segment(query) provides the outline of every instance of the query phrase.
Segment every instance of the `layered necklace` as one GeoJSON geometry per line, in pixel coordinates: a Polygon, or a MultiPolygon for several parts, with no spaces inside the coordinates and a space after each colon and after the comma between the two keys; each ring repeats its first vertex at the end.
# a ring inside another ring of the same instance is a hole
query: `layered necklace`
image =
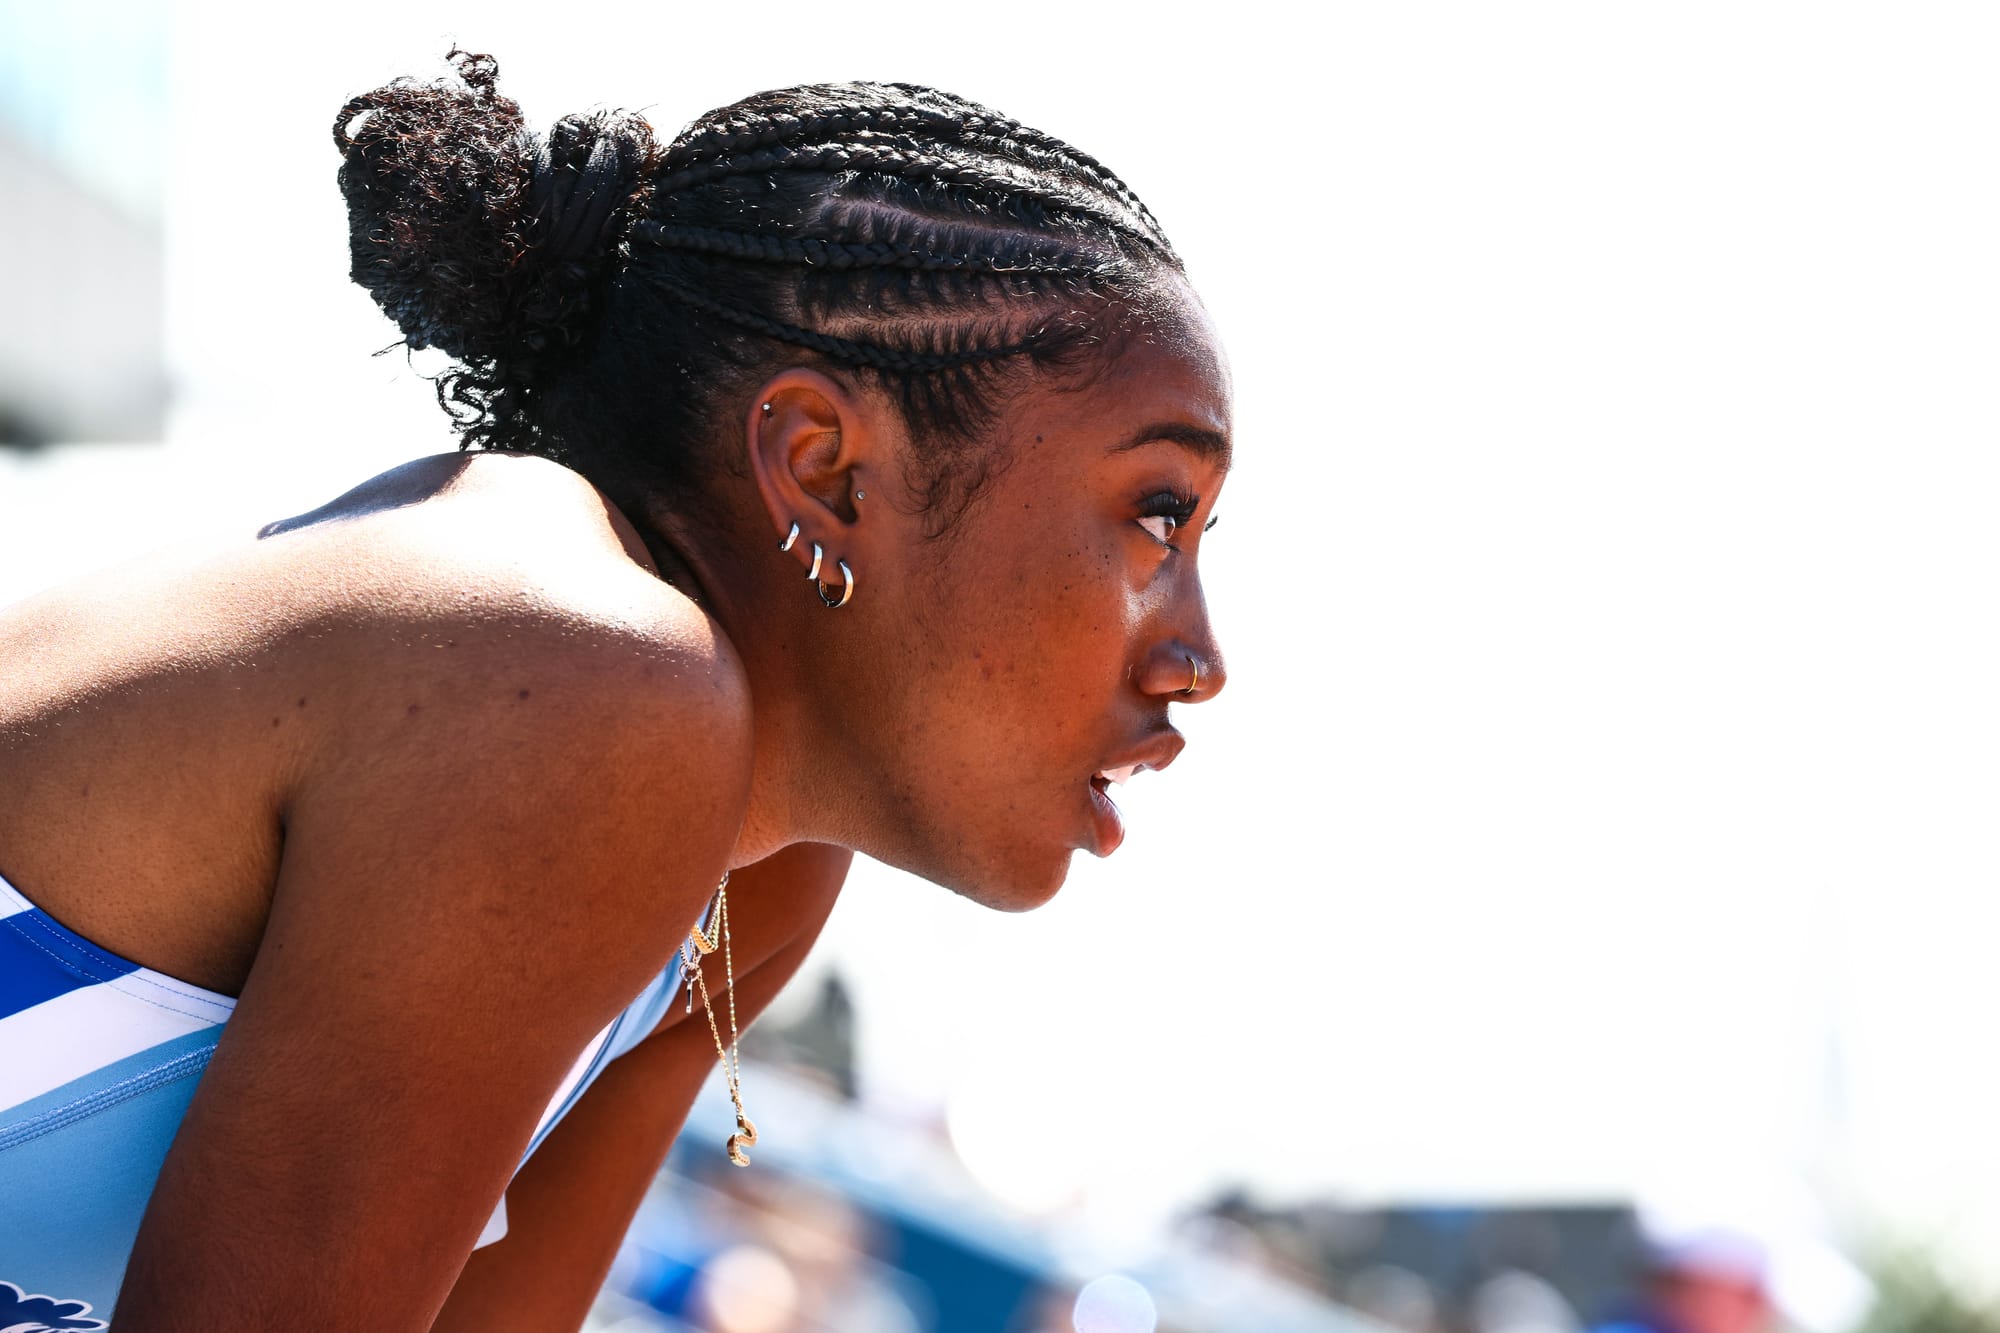
{"type": "Polygon", "coordinates": [[[688,986],[688,1011],[691,1015],[695,994],[699,994],[717,1050],[736,1115],[737,1130],[727,1139],[728,1160],[741,1167],[751,1163],[744,1149],[757,1143],[757,1130],[744,1111],[740,1090],[736,1016],[726,891],[729,874],[725,871],[707,915],[710,930],[705,935],[698,924],[692,928],[680,949],[683,982],[688,986]],[[725,990],[731,1037],[726,1049],[720,1037],[719,1027],[701,971],[701,959],[719,948],[723,954],[726,980],[725,990]]]}

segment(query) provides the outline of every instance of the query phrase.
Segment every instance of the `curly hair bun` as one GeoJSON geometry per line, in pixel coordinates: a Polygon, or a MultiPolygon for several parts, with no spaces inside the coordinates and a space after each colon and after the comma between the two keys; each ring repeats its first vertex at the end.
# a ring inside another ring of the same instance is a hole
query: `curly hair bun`
{"type": "Polygon", "coordinates": [[[426,84],[403,78],[353,99],[340,109],[332,134],[344,160],[337,177],[350,214],[351,276],[400,327],[410,348],[437,348],[466,363],[511,360],[519,373],[576,345],[618,231],[617,221],[642,206],[659,149],[645,120],[627,113],[600,111],[561,120],[543,145],[527,127],[517,103],[497,92],[498,63],[490,56],[455,49],[447,56],[458,77],[426,84]]]}

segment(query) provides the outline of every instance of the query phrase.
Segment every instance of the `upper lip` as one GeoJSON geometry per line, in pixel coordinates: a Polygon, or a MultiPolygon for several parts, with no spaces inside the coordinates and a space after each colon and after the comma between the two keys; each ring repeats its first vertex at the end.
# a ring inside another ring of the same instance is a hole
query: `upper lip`
{"type": "Polygon", "coordinates": [[[1125,752],[1095,770],[1092,777],[1104,777],[1112,783],[1122,782],[1136,772],[1163,770],[1172,763],[1186,745],[1186,738],[1171,726],[1147,738],[1144,743],[1125,752]]]}

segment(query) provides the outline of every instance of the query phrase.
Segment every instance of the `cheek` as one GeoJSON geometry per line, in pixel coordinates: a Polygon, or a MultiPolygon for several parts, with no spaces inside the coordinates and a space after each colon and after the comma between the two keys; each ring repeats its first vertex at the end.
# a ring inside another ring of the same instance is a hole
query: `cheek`
{"type": "Polygon", "coordinates": [[[1013,741],[1027,750],[1047,749],[1065,755],[1076,734],[1096,731],[1128,672],[1134,628],[1142,606],[1114,564],[1115,554],[1074,546],[1045,554],[1033,569],[993,603],[986,639],[974,647],[982,683],[994,692],[991,721],[1013,729],[1013,741]]]}
{"type": "MultiPolygon", "coordinates": [[[[1061,541],[1032,531],[1032,539],[989,545],[971,558],[956,558],[922,594],[922,606],[913,617],[912,663],[921,661],[927,689],[941,689],[957,695],[1031,695],[1047,700],[1103,671],[1085,666],[1091,657],[1117,651],[1128,619],[1128,597],[1106,552],[1083,545],[1073,532],[1061,541]]],[[[973,717],[975,722],[993,726],[1001,717],[973,717]]]]}
{"type": "Polygon", "coordinates": [[[1146,596],[1133,550],[1121,547],[1116,526],[1094,511],[1060,513],[1037,502],[1017,500],[996,508],[948,554],[923,608],[920,653],[932,682],[957,703],[984,693],[990,715],[968,719],[981,731],[1022,723],[1017,697],[1030,700],[1030,712],[1057,713],[1038,728],[1046,736],[1049,722],[1065,721],[1079,699],[1101,712],[1107,692],[1126,670],[1134,630],[1145,614],[1146,596]]]}

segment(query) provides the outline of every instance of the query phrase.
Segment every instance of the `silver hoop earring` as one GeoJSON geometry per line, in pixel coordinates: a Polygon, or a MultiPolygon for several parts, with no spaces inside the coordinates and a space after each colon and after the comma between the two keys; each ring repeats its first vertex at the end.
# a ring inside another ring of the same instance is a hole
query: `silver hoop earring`
{"type": "Polygon", "coordinates": [[[807,576],[809,580],[817,582],[822,564],[822,548],[816,541],[813,545],[813,558],[810,570],[807,576]]]}
{"type": "Polygon", "coordinates": [[[844,560],[837,560],[837,564],[845,580],[840,596],[836,599],[830,596],[823,582],[815,580],[817,592],[823,603],[830,609],[837,609],[845,605],[850,598],[854,589],[854,577],[850,568],[844,560]]]}
{"type": "Polygon", "coordinates": [[[1178,691],[1181,695],[1188,696],[1194,694],[1199,687],[1200,681],[1199,664],[1191,654],[1184,654],[1190,663],[1193,673],[1190,685],[1178,691]]]}
{"type": "Polygon", "coordinates": [[[797,540],[801,530],[798,522],[793,521],[788,534],[778,549],[782,552],[788,552],[797,540]]]}

